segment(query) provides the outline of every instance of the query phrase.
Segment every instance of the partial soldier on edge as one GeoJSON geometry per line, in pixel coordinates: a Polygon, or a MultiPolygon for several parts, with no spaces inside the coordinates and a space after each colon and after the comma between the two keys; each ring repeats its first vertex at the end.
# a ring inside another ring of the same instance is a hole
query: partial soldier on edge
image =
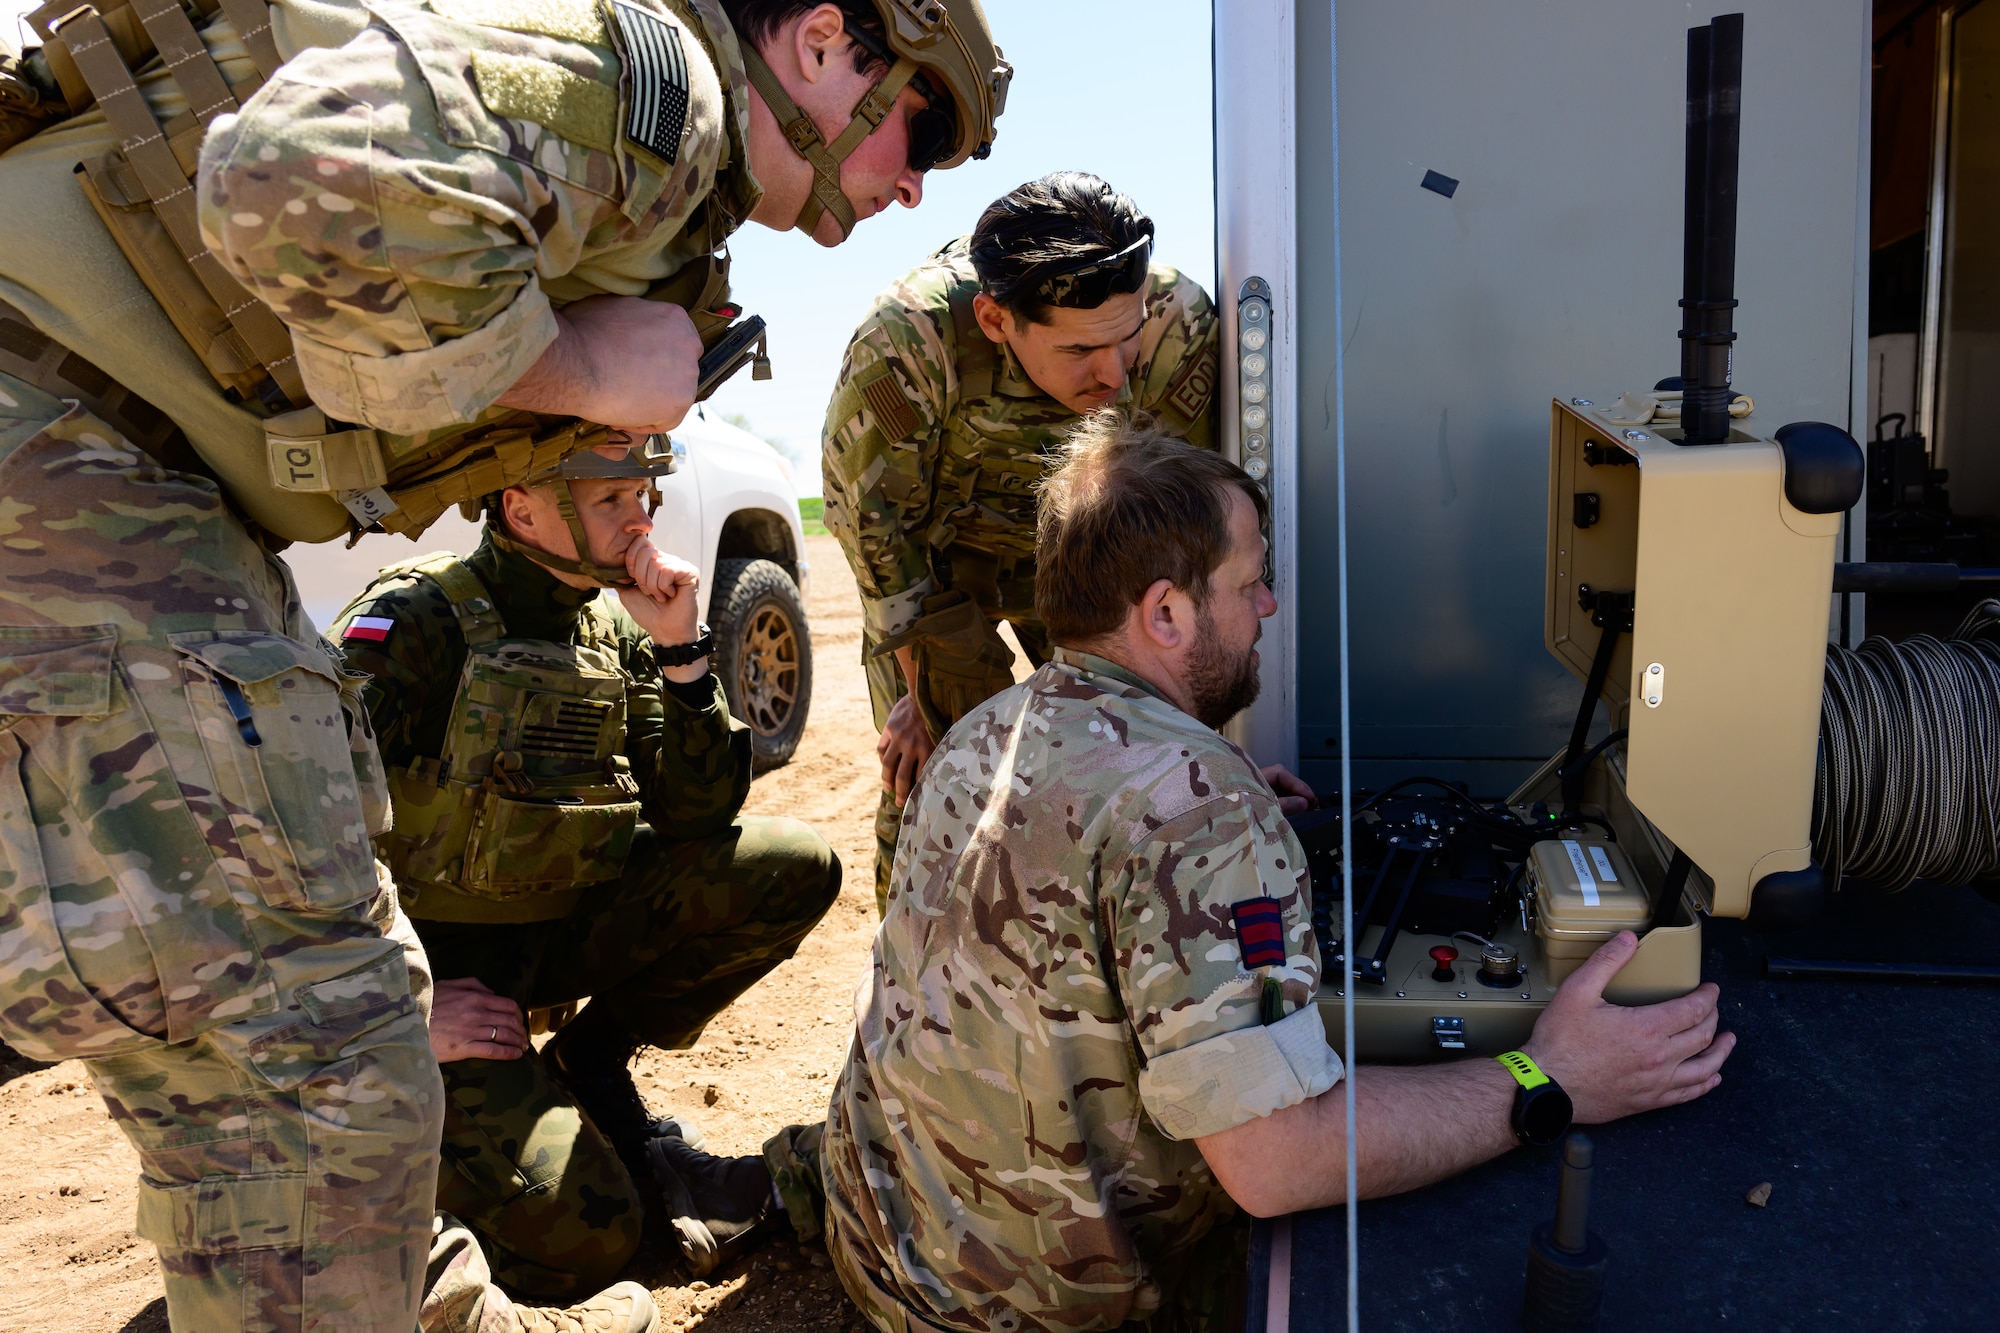
{"type": "Polygon", "coordinates": [[[1212,449],[1219,329],[1210,298],[1193,279],[1151,259],[1154,227],[1132,200],[1086,172],[1059,172],[1022,185],[988,206],[971,235],[945,246],[883,294],[850,342],[826,420],[823,449],[826,524],[840,541],[863,593],[864,646],[884,789],[877,816],[876,896],[884,912],[902,805],[934,743],[974,705],[1011,684],[1012,653],[996,630],[1006,620],[1035,667],[1048,659],[1049,643],[1034,606],[1035,489],[1065,433],[1085,414],[1113,405],[1151,412],[1172,432],[1212,449]]]}
{"type": "MultiPolygon", "coordinates": [[[[700,1146],[686,1119],[655,1117],[638,1092],[628,1065],[641,1044],[679,1050],[693,1045],[710,1019],[795,950],[839,894],[840,864],[822,837],[794,818],[740,816],[751,778],[750,731],[730,713],[708,661],[714,636],[699,622],[698,571],[654,547],[649,506],[674,459],[661,438],[614,461],[590,451],[489,499],[482,544],[465,559],[443,552],[387,568],[334,622],[347,667],[371,678],[362,693],[389,775],[395,826],[379,844],[438,982],[432,1028],[447,1099],[438,1205],[478,1232],[493,1270],[512,1291],[565,1299],[607,1284],[637,1251],[643,1216],[691,1198],[668,1137],[700,1146]],[[589,1000],[539,1053],[529,1042],[528,1014],[589,1000]]],[[[670,1216],[695,1274],[704,1276],[721,1258],[721,1241],[697,1216],[670,1216]]]]}
{"type": "MultiPolygon", "coordinates": [[[[889,0],[685,0],[280,4],[233,0],[186,11],[108,1],[39,20],[43,47],[1,68],[0,317],[0,488],[9,506],[0,569],[0,1038],[38,1059],[81,1057],[143,1164],[137,1231],[159,1248],[171,1323],[183,1329],[412,1326],[441,1328],[520,1329],[528,1318],[492,1286],[468,1232],[432,1212],[443,1096],[412,979],[423,959],[369,853],[389,809],[358,689],[305,616],[279,549],[378,526],[415,536],[443,509],[512,484],[587,446],[620,447],[677,423],[695,396],[701,346],[733,317],[718,248],[746,220],[838,243],[861,217],[921,199],[922,171],[985,153],[1009,78],[975,0],[935,0],[918,12],[889,0]]],[[[651,1328],[656,1318],[645,1290],[628,1284],[582,1311],[534,1313],[535,1327],[651,1328]]]]}

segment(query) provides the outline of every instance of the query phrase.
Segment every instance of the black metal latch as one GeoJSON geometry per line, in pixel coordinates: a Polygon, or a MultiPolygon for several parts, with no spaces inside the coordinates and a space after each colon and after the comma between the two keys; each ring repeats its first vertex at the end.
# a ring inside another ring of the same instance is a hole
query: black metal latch
{"type": "Polygon", "coordinates": [[[1635,592],[1610,592],[1593,589],[1590,584],[1579,584],[1577,592],[1579,608],[1591,614],[1591,623],[1601,628],[1606,627],[1609,619],[1622,631],[1631,632],[1635,599],[1635,592]]]}

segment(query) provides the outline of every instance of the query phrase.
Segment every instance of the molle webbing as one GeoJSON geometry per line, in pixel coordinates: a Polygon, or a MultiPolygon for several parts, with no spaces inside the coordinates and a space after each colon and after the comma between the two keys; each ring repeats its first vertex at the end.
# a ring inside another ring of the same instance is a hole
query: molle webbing
{"type": "Polygon", "coordinates": [[[270,481],[279,491],[331,494],[353,513],[358,528],[374,527],[415,537],[448,508],[458,505],[470,520],[482,498],[559,464],[569,453],[608,442],[609,428],[569,418],[544,417],[512,411],[493,421],[433,438],[426,449],[399,458],[391,456],[391,439],[371,428],[331,424],[317,408],[304,408],[266,421],[270,481]]]}
{"type": "Polygon", "coordinates": [[[468,647],[478,647],[496,641],[505,635],[504,622],[482,581],[460,557],[447,553],[441,553],[406,563],[397,569],[430,578],[445,593],[468,647]]]}
{"type": "Polygon", "coordinates": [[[58,397],[74,401],[162,464],[179,471],[206,473],[206,468],[173,421],[152,404],[126,388],[98,366],[39,331],[25,313],[4,301],[0,301],[0,370],[58,397]]]}
{"type": "Polygon", "coordinates": [[[272,310],[237,283],[201,240],[193,182],[201,138],[216,118],[236,110],[279,59],[265,6],[255,0],[231,0],[227,12],[232,24],[251,23],[252,31],[241,35],[261,75],[232,87],[177,0],[129,0],[128,4],[107,3],[104,12],[88,4],[57,16],[48,5],[31,19],[48,42],[51,64],[76,110],[83,95],[101,107],[120,144],[103,161],[83,168],[79,178],[108,229],[217,382],[241,400],[255,398],[276,412],[308,403],[288,332],[272,310]],[[154,53],[164,62],[190,108],[166,127],[159,124],[139,88],[131,66],[154,53]],[[135,15],[145,41],[137,42],[128,20],[135,15]],[[195,284],[173,269],[176,262],[193,272],[195,284]]]}

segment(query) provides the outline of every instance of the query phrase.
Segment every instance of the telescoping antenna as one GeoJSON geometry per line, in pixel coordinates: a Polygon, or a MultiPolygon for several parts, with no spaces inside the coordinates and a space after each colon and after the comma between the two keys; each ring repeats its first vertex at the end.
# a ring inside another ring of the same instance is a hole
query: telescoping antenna
{"type": "Polygon", "coordinates": [[[1734,332],[1733,323],[1742,67],[1743,14],[1719,15],[1708,24],[1688,30],[1682,318],[1681,333],[1682,445],[1720,444],[1729,438],[1734,332]]]}

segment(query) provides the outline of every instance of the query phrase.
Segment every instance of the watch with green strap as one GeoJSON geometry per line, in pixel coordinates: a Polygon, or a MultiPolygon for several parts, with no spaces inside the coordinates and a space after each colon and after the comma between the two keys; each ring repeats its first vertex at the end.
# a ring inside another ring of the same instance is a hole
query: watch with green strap
{"type": "Polygon", "coordinates": [[[1511,1126],[1521,1143],[1546,1147],[1557,1142],[1569,1131],[1573,1117],[1573,1103],[1565,1091],[1523,1052],[1511,1051],[1494,1057],[1512,1076],[1518,1084],[1511,1114],[1511,1126]]]}

